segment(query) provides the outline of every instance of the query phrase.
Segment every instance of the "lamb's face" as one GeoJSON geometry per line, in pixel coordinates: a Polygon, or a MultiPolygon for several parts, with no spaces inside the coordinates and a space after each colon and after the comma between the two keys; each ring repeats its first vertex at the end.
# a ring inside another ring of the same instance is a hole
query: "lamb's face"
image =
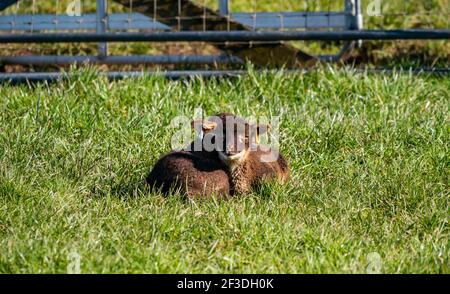
{"type": "Polygon", "coordinates": [[[204,143],[206,141],[214,144],[214,150],[218,152],[218,156],[223,162],[229,166],[232,166],[237,163],[243,161],[246,157],[252,146],[255,146],[257,136],[268,129],[268,125],[254,125],[249,123],[243,119],[234,115],[225,113],[221,113],[208,119],[202,123],[202,129],[204,134],[204,143]]]}
{"type": "Polygon", "coordinates": [[[252,131],[249,123],[238,117],[229,115],[221,117],[222,123],[222,131],[218,127],[216,130],[216,140],[219,139],[217,143],[219,148],[218,149],[219,158],[226,164],[231,165],[237,162],[244,160],[249,150],[252,140],[252,131]]]}

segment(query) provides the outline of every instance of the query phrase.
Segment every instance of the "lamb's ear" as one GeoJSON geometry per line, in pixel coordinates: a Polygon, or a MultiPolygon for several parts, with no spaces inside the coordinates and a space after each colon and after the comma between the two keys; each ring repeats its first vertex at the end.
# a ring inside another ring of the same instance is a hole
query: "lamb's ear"
{"type": "Polygon", "coordinates": [[[218,123],[205,120],[195,120],[191,122],[191,126],[194,130],[196,126],[201,125],[202,130],[205,134],[206,133],[216,128],[218,123]]]}

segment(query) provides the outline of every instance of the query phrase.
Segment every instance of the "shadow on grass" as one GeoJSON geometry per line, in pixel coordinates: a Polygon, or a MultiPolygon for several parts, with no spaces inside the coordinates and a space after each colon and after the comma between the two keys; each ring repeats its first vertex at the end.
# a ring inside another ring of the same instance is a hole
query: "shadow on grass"
{"type": "Polygon", "coordinates": [[[125,201],[149,196],[157,198],[166,199],[172,198],[184,203],[192,202],[192,200],[178,190],[174,189],[169,190],[167,193],[162,193],[161,188],[151,187],[146,183],[145,178],[141,178],[128,181],[122,181],[114,182],[114,180],[106,179],[93,185],[90,190],[90,195],[100,199],[110,197],[116,198],[125,201]]]}
{"type": "Polygon", "coordinates": [[[128,199],[142,196],[151,193],[155,193],[147,185],[144,179],[136,179],[129,181],[122,181],[116,182],[112,179],[105,179],[96,183],[90,188],[90,192],[91,196],[99,198],[109,197],[113,197],[125,200],[128,199]]]}

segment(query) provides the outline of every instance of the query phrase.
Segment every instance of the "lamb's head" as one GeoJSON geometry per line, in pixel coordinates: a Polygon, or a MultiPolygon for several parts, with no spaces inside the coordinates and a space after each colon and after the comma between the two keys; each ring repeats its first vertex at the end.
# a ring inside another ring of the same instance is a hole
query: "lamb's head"
{"type": "Polygon", "coordinates": [[[259,135],[265,132],[269,129],[269,125],[265,124],[251,124],[244,119],[229,113],[221,113],[202,121],[194,121],[193,124],[201,125],[203,146],[206,150],[218,153],[218,157],[227,165],[231,167],[237,163],[241,162],[245,159],[252,148],[256,146],[259,135]]]}

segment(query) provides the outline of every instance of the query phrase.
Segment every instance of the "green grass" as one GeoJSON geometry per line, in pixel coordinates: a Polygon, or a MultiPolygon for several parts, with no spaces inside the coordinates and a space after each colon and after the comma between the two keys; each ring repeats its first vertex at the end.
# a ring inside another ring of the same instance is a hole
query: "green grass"
{"type": "Polygon", "coordinates": [[[248,75],[234,79],[215,80],[171,81],[156,77],[109,82],[97,77],[93,71],[84,72],[77,78],[60,83],[0,87],[0,269],[1,273],[66,273],[72,251],[80,254],[81,273],[164,273],[168,272],[185,273],[365,273],[373,251],[380,254],[382,273],[449,273],[449,113],[450,79],[436,76],[411,76],[406,74],[374,75],[324,69],[306,75],[273,73],[258,75],[250,70],[248,75]],[[227,201],[188,202],[177,195],[167,197],[147,191],[142,181],[159,156],[169,150],[172,131],[167,126],[175,115],[192,115],[195,107],[203,107],[208,115],[227,110],[242,115],[282,115],[282,150],[292,167],[292,179],[286,186],[268,185],[248,195],[242,195],[227,201]]]}

